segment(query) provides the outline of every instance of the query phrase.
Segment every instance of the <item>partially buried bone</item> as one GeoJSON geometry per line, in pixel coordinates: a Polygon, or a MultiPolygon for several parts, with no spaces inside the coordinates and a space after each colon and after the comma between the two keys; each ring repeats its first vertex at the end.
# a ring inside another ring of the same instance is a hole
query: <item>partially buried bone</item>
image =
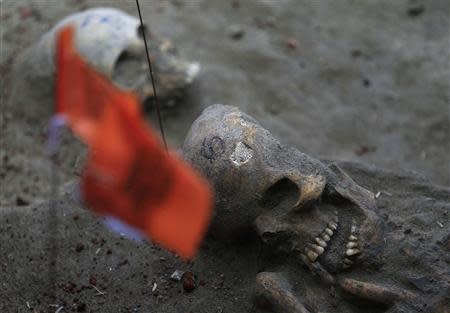
{"type": "Polygon", "coordinates": [[[274,312],[277,313],[310,313],[292,292],[288,283],[280,273],[262,272],[257,275],[256,280],[256,293],[257,301],[260,301],[260,306],[266,306],[274,312]]]}
{"type": "Polygon", "coordinates": [[[346,278],[341,281],[340,284],[341,288],[348,293],[361,298],[371,301],[388,305],[390,305],[400,300],[414,299],[415,295],[409,291],[396,288],[383,286],[372,283],[360,281],[352,279],[346,278]]]}
{"type": "MultiPolygon", "coordinates": [[[[75,45],[82,56],[101,73],[112,80],[122,88],[134,90],[143,101],[153,96],[146,60],[141,28],[139,19],[114,8],[94,8],[65,17],[46,33],[34,44],[25,50],[18,58],[14,65],[13,72],[13,90],[11,104],[12,111],[22,115],[21,117],[31,121],[42,120],[46,121],[53,108],[53,92],[55,68],[55,46],[56,35],[61,28],[70,24],[75,28],[75,45]]],[[[153,34],[147,31],[144,25],[148,39],[151,58],[153,62],[158,94],[167,103],[173,103],[175,99],[182,96],[186,88],[193,80],[199,71],[199,64],[185,61],[176,56],[174,46],[167,40],[160,40],[153,34]]]]}

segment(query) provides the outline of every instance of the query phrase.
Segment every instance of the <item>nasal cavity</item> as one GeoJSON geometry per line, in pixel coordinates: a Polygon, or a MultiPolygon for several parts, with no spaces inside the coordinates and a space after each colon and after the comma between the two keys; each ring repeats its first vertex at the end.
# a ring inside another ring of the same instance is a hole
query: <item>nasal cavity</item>
{"type": "Polygon", "coordinates": [[[287,178],[282,178],[266,190],[261,200],[261,206],[266,209],[280,208],[291,209],[297,202],[299,198],[300,194],[299,187],[291,180],[287,178]]]}

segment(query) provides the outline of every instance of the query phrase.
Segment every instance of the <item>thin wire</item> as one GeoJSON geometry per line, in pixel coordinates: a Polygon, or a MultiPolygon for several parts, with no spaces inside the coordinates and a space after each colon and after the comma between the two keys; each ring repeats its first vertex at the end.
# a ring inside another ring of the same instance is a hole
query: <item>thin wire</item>
{"type": "Polygon", "coordinates": [[[164,145],[167,151],[167,145],[164,132],[162,119],[161,117],[159,101],[157,96],[154,77],[153,75],[153,71],[150,59],[145,33],[144,26],[141,13],[139,2],[139,0],[136,0],[136,3],[138,11],[141,27],[142,34],[144,42],[146,55],[152,84],[153,92],[158,119],[161,134],[164,145]]]}
{"type": "Polygon", "coordinates": [[[50,197],[48,217],[48,223],[47,227],[48,233],[48,268],[49,294],[51,300],[56,300],[56,264],[58,252],[57,241],[57,237],[58,233],[57,229],[58,225],[58,220],[56,212],[58,187],[58,175],[56,166],[57,160],[57,154],[49,155],[50,165],[50,188],[50,197]]]}

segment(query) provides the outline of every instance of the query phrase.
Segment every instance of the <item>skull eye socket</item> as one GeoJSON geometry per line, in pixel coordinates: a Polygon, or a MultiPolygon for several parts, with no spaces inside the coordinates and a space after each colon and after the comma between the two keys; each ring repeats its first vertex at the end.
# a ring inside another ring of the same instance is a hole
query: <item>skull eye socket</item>
{"type": "Polygon", "coordinates": [[[127,89],[133,89],[138,87],[139,79],[135,77],[139,77],[138,73],[142,72],[142,59],[126,50],[124,50],[118,57],[114,65],[112,76],[112,80],[118,85],[122,88],[127,89]]]}
{"type": "Polygon", "coordinates": [[[291,180],[287,178],[283,178],[279,180],[265,191],[260,203],[263,208],[268,209],[272,209],[276,207],[285,208],[291,209],[298,201],[300,195],[300,191],[298,186],[291,180]]]}

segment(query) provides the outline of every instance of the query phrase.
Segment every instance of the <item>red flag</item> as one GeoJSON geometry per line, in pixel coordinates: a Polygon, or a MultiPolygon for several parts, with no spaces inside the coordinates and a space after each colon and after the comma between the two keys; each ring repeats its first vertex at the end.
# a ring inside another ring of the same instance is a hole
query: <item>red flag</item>
{"type": "Polygon", "coordinates": [[[162,245],[186,258],[192,258],[196,252],[210,220],[212,201],[211,193],[207,182],[202,178],[186,163],[165,151],[160,142],[141,116],[137,99],[134,94],[120,90],[107,79],[93,69],[78,55],[73,46],[73,29],[69,27],[62,30],[58,36],[57,57],[57,111],[65,116],[71,128],[89,147],[90,153],[81,182],[82,195],[87,205],[96,212],[115,216],[147,234],[153,241],[162,245]]]}

